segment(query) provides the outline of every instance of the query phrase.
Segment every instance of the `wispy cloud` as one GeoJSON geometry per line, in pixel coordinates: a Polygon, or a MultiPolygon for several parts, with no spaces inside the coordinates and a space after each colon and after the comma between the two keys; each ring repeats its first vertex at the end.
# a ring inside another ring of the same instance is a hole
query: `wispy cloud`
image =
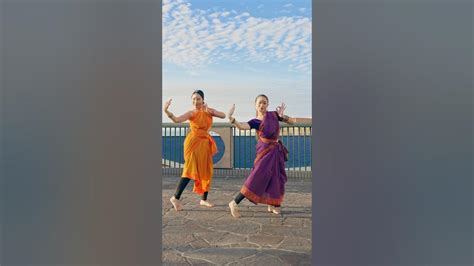
{"type": "Polygon", "coordinates": [[[206,11],[192,8],[191,4],[185,0],[163,0],[163,56],[164,62],[174,64],[189,70],[213,64],[225,60],[232,62],[258,62],[262,63],[274,62],[287,65],[289,70],[307,73],[311,72],[311,18],[295,17],[287,17],[265,18],[255,17],[246,12],[240,13],[233,11],[206,11]]]}
{"type": "Polygon", "coordinates": [[[287,8],[292,7],[293,7],[293,4],[289,3],[287,5],[286,3],[283,7],[287,8]]]}

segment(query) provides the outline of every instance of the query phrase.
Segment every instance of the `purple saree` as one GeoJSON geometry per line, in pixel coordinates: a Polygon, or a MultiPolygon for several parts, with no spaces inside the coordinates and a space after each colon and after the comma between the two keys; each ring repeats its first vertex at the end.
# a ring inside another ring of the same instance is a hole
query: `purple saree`
{"type": "Polygon", "coordinates": [[[253,128],[257,129],[258,141],[256,147],[256,158],[250,174],[247,178],[242,187],[240,192],[249,200],[255,204],[262,203],[275,206],[280,206],[284,195],[287,178],[285,170],[285,152],[288,152],[279,139],[280,128],[278,123],[279,119],[277,112],[272,111],[265,114],[263,121],[256,119],[249,120],[249,125],[253,128]]]}

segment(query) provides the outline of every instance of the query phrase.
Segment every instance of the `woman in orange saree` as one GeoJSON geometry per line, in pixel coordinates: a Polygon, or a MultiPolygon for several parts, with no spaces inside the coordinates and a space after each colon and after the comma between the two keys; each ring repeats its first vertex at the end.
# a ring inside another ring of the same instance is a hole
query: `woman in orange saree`
{"type": "Polygon", "coordinates": [[[183,172],[175,193],[170,199],[173,206],[176,211],[180,211],[182,207],[180,196],[191,179],[194,180],[193,192],[202,196],[200,203],[201,206],[212,207],[215,205],[207,200],[208,193],[210,189],[213,172],[213,162],[212,157],[217,151],[217,147],[214,139],[210,136],[209,131],[212,126],[213,117],[226,118],[225,113],[216,110],[208,107],[204,102],[204,93],[200,90],[195,90],[192,95],[193,109],[177,117],[167,110],[171,103],[171,99],[165,103],[164,110],[168,117],[175,123],[180,123],[189,120],[190,124],[190,130],[184,141],[184,160],[185,160],[183,172]]]}

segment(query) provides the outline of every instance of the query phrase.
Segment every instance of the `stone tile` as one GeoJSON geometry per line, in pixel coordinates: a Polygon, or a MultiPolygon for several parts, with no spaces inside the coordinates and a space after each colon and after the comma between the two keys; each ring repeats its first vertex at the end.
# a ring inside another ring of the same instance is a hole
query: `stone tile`
{"type": "Polygon", "coordinates": [[[268,247],[276,247],[282,242],[285,237],[283,236],[275,236],[256,234],[258,235],[250,235],[248,239],[248,242],[253,243],[255,243],[261,246],[268,247]]]}
{"type": "Polygon", "coordinates": [[[210,224],[215,226],[220,225],[234,224],[238,224],[242,222],[242,219],[237,219],[231,216],[230,211],[228,211],[228,215],[224,216],[221,217],[215,220],[210,224]]]}
{"type": "Polygon", "coordinates": [[[281,250],[275,249],[267,249],[259,251],[261,252],[269,255],[276,256],[282,261],[283,265],[311,265],[311,253],[294,252],[290,251],[281,250]]]}
{"type": "Polygon", "coordinates": [[[169,248],[173,248],[185,245],[195,241],[195,239],[192,235],[184,233],[178,234],[163,234],[162,239],[162,245],[165,247],[169,248]]]}
{"type": "Polygon", "coordinates": [[[245,242],[240,242],[242,243],[234,244],[230,245],[230,247],[235,247],[248,248],[252,248],[257,249],[261,248],[261,246],[257,244],[245,242]]]}
{"type": "Polygon", "coordinates": [[[300,205],[296,206],[295,205],[293,206],[283,206],[282,208],[282,212],[285,217],[294,217],[307,218],[311,218],[311,206],[308,206],[310,207],[300,205]]]}
{"type": "Polygon", "coordinates": [[[186,217],[180,216],[176,216],[178,217],[172,217],[174,218],[168,217],[163,217],[162,222],[163,225],[171,226],[178,225],[184,225],[188,223],[189,223],[189,219],[184,218],[186,217]]]}
{"type": "Polygon", "coordinates": [[[286,265],[299,265],[303,266],[307,265],[311,265],[311,254],[297,254],[286,253],[279,255],[280,260],[286,265]]]}
{"type": "Polygon", "coordinates": [[[209,243],[208,243],[202,239],[197,239],[189,243],[193,249],[196,249],[207,248],[211,247],[209,243]]]}
{"type": "Polygon", "coordinates": [[[263,225],[262,228],[262,234],[270,235],[287,236],[292,236],[304,238],[311,238],[311,231],[309,228],[293,227],[287,226],[267,225],[263,225]]]}
{"type": "Polygon", "coordinates": [[[283,225],[287,226],[302,227],[303,225],[303,219],[299,218],[288,217],[284,219],[283,224],[283,225]]]}
{"type": "Polygon", "coordinates": [[[212,233],[207,233],[200,235],[199,234],[199,238],[204,240],[212,246],[216,247],[221,246],[235,244],[236,244],[247,241],[245,236],[240,236],[228,233],[216,232],[210,232],[212,233]]]}
{"type": "Polygon", "coordinates": [[[209,261],[201,259],[190,258],[186,258],[186,261],[190,263],[190,265],[203,265],[201,266],[208,265],[218,265],[216,264],[210,263],[209,261]]]}
{"type": "Polygon", "coordinates": [[[230,265],[235,266],[233,265],[257,266],[266,265],[270,266],[284,265],[284,263],[277,256],[273,256],[266,254],[258,253],[258,254],[243,259],[238,261],[233,262],[227,265],[230,265]]]}
{"type": "Polygon", "coordinates": [[[280,249],[296,251],[303,252],[311,253],[312,247],[312,243],[311,239],[298,238],[289,236],[291,237],[286,237],[283,241],[278,247],[280,249]]]}
{"type": "Polygon", "coordinates": [[[304,219],[303,222],[303,227],[307,227],[312,228],[312,220],[310,219],[304,219]]]}
{"type": "Polygon", "coordinates": [[[214,221],[218,218],[229,215],[227,213],[220,210],[215,210],[213,207],[212,209],[206,208],[201,208],[197,208],[192,210],[187,211],[186,216],[187,219],[203,221],[201,222],[207,222],[214,221]]]}
{"type": "Polygon", "coordinates": [[[207,248],[209,249],[204,249],[196,250],[191,252],[187,252],[183,255],[189,258],[200,259],[204,259],[213,263],[220,265],[239,260],[241,259],[258,253],[258,251],[254,249],[240,248],[207,248]]]}
{"type": "Polygon", "coordinates": [[[191,264],[187,262],[185,258],[184,258],[176,252],[171,250],[163,250],[162,255],[163,265],[189,265],[191,264]]]}
{"type": "Polygon", "coordinates": [[[245,218],[246,221],[251,222],[258,223],[256,224],[263,225],[267,225],[271,224],[272,221],[271,216],[270,214],[266,214],[262,215],[258,215],[253,217],[245,218]]]}
{"type": "Polygon", "coordinates": [[[257,224],[247,222],[243,220],[242,221],[241,223],[233,223],[235,224],[230,223],[225,225],[219,225],[211,226],[210,229],[214,229],[218,231],[225,231],[234,233],[238,234],[242,234],[246,235],[251,234],[255,234],[260,231],[260,226],[257,224]]]}
{"type": "Polygon", "coordinates": [[[170,234],[191,234],[195,232],[204,232],[211,231],[206,229],[206,228],[201,226],[196,223],[188,222],[190,223],[185,224],[171,225],[167,225],[162,231],[163,235],[170,234]]]}

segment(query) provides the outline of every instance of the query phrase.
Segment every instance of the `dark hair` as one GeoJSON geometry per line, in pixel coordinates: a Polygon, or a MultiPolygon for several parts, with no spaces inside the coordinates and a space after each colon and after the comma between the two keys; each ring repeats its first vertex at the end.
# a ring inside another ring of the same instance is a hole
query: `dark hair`
{"type": "Polygon", "coordinates": [[[255,99],[255,103],[259,97],[263,97],[266,98],[268,104],[269,100],[268,97],[266,95],[262,94],[258,95],[255,99]]]}
{"type": "Polygon", "coordinates": [[[204,92],[201,90],[195,90],[192,94],[192,95],[197,94],[199,94],[202,98],[204,101],[204,92]]]}

